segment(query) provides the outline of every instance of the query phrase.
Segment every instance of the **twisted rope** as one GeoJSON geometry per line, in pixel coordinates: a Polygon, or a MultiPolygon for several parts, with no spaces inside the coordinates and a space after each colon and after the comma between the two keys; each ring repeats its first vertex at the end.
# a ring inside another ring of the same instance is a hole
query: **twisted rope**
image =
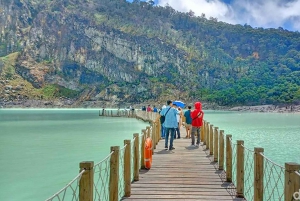
{"type": "Polygon", "coordinates": [[[113,150],[110,154],[101,161],[94,166],[94,178],[98,173],[98,178],[96,182],[94,182],[94,188],[95,196],[94,200],[106,200],[108,201],[109,197],[109,184],[110,166],[110,158],[114,152],[113,150]],[[96,188],[99,186],[100,186],[100,188],[96,188]]]}
{"type": "Polygon", "coordinates": [[[244,194],[248,201],[250,201],[254,199],[254,161],[254,155],[253,157],[254,151],[250,150],[243,145],[241,146],[245,148],[243,149],[246,150],[244,159],[244,194]]]}
{"type": "Polygon", "coordinates": [[[264,157],[265,162],[264,171],[264,200],[268,201],[279,200],[284,200],[284,179],[285,169],[283,166],[279,165],[268,158],[262,153],[259,154],[264,157]]]}
{"type": "Polygon", "coordinates": [[[47,201],[51,201],[55,198],[56,198],[60,201],[64,201],[64,198],[65,200],[67,194],[67,190],[70,188],[72,191],[72,197],[71,201],[80,199],[79,198],[78,194],[77,196],[77,192],[79,185],[80,184],[78,184],[80,180],[82,175],[86,170],[84,168],[78,175],[63,188],[49,198],[45,200],[47,201]],[[73,189],[72,184],[76,181],[77,181],[77,185],[73,189]],[[63,193],[62,195],[60,194],[63,193]]]}
{"type": "Polygon", "coordinates": [[[240,145],[246,150],[252,153],[255,153],[254,150],[251,150],[243,145],[243,144],[240,145]]]}
{"type": "Polygon", "coordinates": [[[124,161],[125,149],[127,145],[127,143],[121,150],[120,148],[119,161],[119,173],[118,188],[118,192],[119,200],[121,200],[121,199],[125,194],[124,177],[124,161]]]}

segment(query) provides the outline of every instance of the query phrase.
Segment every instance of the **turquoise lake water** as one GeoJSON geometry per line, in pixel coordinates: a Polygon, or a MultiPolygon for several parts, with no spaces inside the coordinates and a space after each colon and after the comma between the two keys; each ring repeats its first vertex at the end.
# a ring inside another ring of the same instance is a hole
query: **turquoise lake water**
{"type": "Polygon", "coordinates": [[[82,161],[93,161],[97,163],[107,156],[110,152],[110,146],[123,146],[124,139],[133,139],[133,133],[141,133],[141,129],[145,129],[148,124],[132,118],[98,117],[98,110],[89,110],[84,109],[80,110],[0,110],[0,193],[0,201],[40,201],[48,198],[62,188],[78,174],[79,170],[79,163],[82,161]]]}
{"type": "MultiPolygon", "coordinates": [[[[0,200],[9,201],[35,201],[45,200],[63,187],[78,174],[80,161],[93,161],[97,163],[110,153],[110,146],[123,146],[123,139],[132,139],[133,133],[139,133],[149,124],[130,118],[98,117],[98,110],[89,109],[65,110],[44,110],[40,109],[26,110],[0,109],[0,172],[0,200]]],[[[233,140],[244,140],[246,147],[252,150],[256,147],[263,147],[268,158],[281,165],[285,162],[300,162],[300,148],[299,144],[300,130],[300,114],[254,113],[224,112],[216,111],[205,111],[205,119],[221,129],[225,130],[225,134],[233,134],[233,140]]]]}

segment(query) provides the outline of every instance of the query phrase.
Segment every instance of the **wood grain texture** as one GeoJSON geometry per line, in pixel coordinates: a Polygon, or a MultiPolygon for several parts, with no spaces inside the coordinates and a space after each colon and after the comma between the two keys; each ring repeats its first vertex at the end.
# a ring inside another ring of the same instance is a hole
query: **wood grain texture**
{"type": "MultiPolygon", "coordinates": [[[[234,193],[229,193],[235,190],[231,183],[225,182],[224,171],[218,170],[218,165],[213,161],[213,157],[209,156],[209,152],[201,141],[200,147],[191,147],[191,139],[180,138],[182,139],[175,139],[174,144],[175,150],[171,150],[171,151],[164,149],[165,141],[164,139],[160,140],[154,152],[152,166],[150,170],[141,169],[139,172],[139,181],[133,182],[131,186],[131,196],[121,200],[130,201],[144,200],[149,201],[171,201],[178,200],[191,201],[202,200],[206,201],[213,200],[244,200],[241,198],[236,198],[234,193]],[[221,178],[223,174],[223,182],[221,178]]],[[[185,129],[181,128],[181,136],[186,136],[185,129]]]]}

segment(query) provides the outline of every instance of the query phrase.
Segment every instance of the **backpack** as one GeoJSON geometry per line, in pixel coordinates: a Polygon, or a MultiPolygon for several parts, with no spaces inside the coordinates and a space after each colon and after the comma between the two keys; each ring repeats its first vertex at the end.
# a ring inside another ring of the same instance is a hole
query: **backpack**
{"type": "Polygon", "coordinates": [[[171,108],[171,106],[166,113],[165,115],[161,115],[160,120],[161,124],[163,124],[165,120],[165,117],[171,108]]]}

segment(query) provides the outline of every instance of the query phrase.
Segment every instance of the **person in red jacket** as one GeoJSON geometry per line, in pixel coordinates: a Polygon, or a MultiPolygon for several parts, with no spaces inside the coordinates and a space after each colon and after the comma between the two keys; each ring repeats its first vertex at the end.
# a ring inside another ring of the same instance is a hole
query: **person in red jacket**
{"type": "Polygon", "coordinates": [[[200,142],[200,134],[201,128],[203,124],[204,111],[203,113],[202,109],[202,105],[201,102],[196,102],[195,105],[195,109],[191,112],[192,124],[191,136],[192,140],[192,146],[195,146],[195,133],[197,133],[197,146],[199,146],[200,142]]]}

